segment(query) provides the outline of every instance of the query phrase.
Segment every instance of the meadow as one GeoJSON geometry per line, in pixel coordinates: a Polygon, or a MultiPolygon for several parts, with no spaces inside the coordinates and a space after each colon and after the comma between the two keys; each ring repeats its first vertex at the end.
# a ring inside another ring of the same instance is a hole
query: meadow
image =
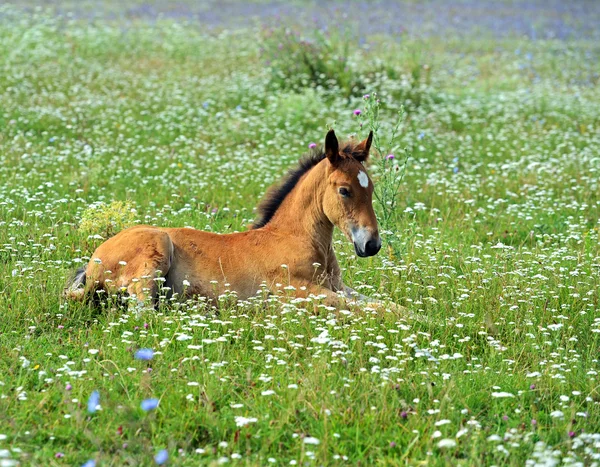
{"type": "Polygon", "coordinates": [[[600,303],[600,45],[594,25],[600,9],[591,1],[565,29],[554,25],[553,1],[520,13],[514,3],[505,3],[517,18],[549,18],[548,28],[499,31],[475,18],[469,27],[357,27],[371,5],[362,1],[356,16],[332,7],[316,20],[288,16],[206,27],[192,15],[99,15],[0,4],[0,465],[308,465],[598,465],[600,461],[600,303]],[[63,300],[60,295],[73,270],[85,263],[101,241],[128,225],[190,226],[221,233],[245,230],[263,193],[333,127],[338,135],[363,137],[375,126],[378,150],[368,168],[379,193],[376,204],[384,245],[377,257],[357,258],[350,243],[337,231],[334,241],[347,284],[365,294],[406,306],[406,314],[297,305],[275,298],[238,303],[226,293],[216,311],[201,300],[163,300],[157,309],[127,309],[109,299],[100,309],[63,300]]]}

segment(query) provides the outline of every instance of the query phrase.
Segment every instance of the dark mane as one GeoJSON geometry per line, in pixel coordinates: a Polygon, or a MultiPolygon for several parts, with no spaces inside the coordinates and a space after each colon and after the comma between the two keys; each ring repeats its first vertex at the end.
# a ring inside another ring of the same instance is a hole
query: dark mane
{"type": "MultiPolygon", "coordinates": [[[[314,149],[300,160],[298,166],[289,170],[278,186],[271,187],[257,208],[258,217],[251,227],[251,229],[257,229],[263,227],[269,223],[284,200],[297,184],[304,174],[308,172],[326,157],[323,147],[319,147],[314,149]]],[[[344,144],[340,149],[341,154],[358,160],[362,154],[355,150],[356,144],[351,141],[344,144]]]]}

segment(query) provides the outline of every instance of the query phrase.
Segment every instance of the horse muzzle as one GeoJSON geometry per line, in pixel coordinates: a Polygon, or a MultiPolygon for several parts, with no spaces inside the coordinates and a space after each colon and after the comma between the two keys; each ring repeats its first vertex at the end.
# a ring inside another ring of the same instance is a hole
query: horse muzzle
{"type": "Polygon", "coordinates": [[[367,257],[376,255],[381,248],[381,239],[377,233],[373,235],[367,230],[363,228],[359,228],[357,229],[352,229],[352,239],[355,251],[359,257],[367,257]]]}

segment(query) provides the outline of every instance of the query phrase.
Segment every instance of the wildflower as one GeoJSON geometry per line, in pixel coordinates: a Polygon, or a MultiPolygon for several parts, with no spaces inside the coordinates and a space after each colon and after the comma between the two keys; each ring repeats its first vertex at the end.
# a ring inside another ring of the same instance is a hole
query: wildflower
{"type": "Polygon", "coordinates": [[[418,136],[419,141],[420,140],[424,138],[425,134],[424,132],[420,132],[418,136]]]}
{"type": "Polygon", "coordinates": [[[152,349],[148,348],[143,348],[136,351],[135,356],[136,359],[141,360],[147,361],[152,360],[154,353],[152,349]]]}
{"type": "Polygon", "coordinates": [[[96,465],[96,464],[95,460],[91,459],[92,460],[89,460],[82,465],[82,467],[95,467],[96,465]]]}
{"type": "Polygon", "coordinates": [[[510,393],[506,392],[492,392],[492,397],[497,398],[510,398],[514,397],[514,395],[510,393]]]}
{"type": "Polygon", "coordinates": [[[531,422],[532,425],[535,426],[537,425],[537,421],[536,419],[532,419],[531,422]]]}
{"type": "Polygon", "coordinates": [[[168,452],[165,448],[156,454],[154,458],[156,464],[158,465],[162,465],[166,463],[169,457],[168,452]]]}
{"type": "Polygon", "coordinates": [[[369,94],[365,94],[363,97],[363,99],[368,100],[370,96],[369,94]]]}
{"type": "Polygon", "coordinates": [[[309,149],[313,149],[316,148],[317,144],[313,142],[312,142],[308,145],[309,149]]]}
{"type": "Polygon", "coordinates": [[[353,113],[354,113],[355,117],[356,116],[362,115],[360,114],[362,113],[360,109],[355,109],[353,113]]]}
{"type": "Polygon", "coordinates": [[[304,444],[316,445],[320,444],[320,440],[314,437],[307,437],[305,438],[304,439],[304,444]]]}
{"type": "Polygon", "coordinates": [[[438,448],[450,448],[455,447],[457,443],[454,440],[450,439],[442,439],[437,443],[438,448]]]}
{"type": "Polygon", "coordinates": [[[395,448],[396,447],[396,443],[392,441],[392,442],[389,443],[389,447],[391,448],[395,448]]]}
{"type": "Polygon", "coordinates": [[[569,431],[568,435],[570,438],[574,438],[576,435],[577,434],[573,431],[569,431]]]}
{"type": "Polygon", "coordinates": [[[247,426],[247,425],[251,423],[255,423],[259,420],[256,418],[249,418],[241,416],[236,416],[235,418],[236,426],[241,427],[247,426]]]}
{"type": "Polygon", "coordinates": [[[141,406],[142,410],[146,411],[150,411],[155,409],[157,408],[159,404],[159,400],[155,398],[149,398],[151,399],[146,399],[141,402],[141,406]]]}
{"type": "Polygon", "coordinates": [[[59,459],[64,457],[64,453],[60,452],[58,452],[55,454],[55,458],[59,459]]]}
{"type": "Polygon", "coordinates": [[[66,392],[67,391],[70,391],[72,389],[72,385],[69,383],[67,383],[65,387],[66,392]]]}
{"type": "Polygon", "coordinates": [[[87,407],[88,412],[92,414],[96,412],[98,408],[100,400],[100,396],[98,391],[94,390],[90,396],[88,400],[87,407]]]}
{"type": "Polygon", "coordinates": [[[402,419],[406,419],[408,415],[409,414],[405,411],[402,411],[400,415],[402,419]]]}
{"type": "Polygon", "coordinates": [[[535,384],[531,384],[530,386],[530,390],[534,390],[536,389],[536,385],[535,384]]]}

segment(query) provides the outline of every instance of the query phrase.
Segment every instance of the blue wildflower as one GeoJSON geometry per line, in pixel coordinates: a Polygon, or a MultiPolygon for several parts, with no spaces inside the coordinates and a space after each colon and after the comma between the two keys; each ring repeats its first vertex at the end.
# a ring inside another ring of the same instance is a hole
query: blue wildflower
{"type": "Polygon", "coordinates": [[[89,460],[82,465],[82,467],[95,467],[96,465],[96,461],[92,459],[90,460],[89,460]]]}
{"type": "Polygon", "coordinates": [[[157,465],[162,465],[166,463],[168,459],[168,450],[164,449],[160,451],[155,455],[154,459],[157,465]]]}
{"type": "Polygon", "coordinates": [[[147,361],[152,360],[154,353],[152,349],[148,348],[143,348],[136,351],[135,356],[136,359],[141,360],[147,361]]]}
{"type": "Polygon", "coordinates": [[[93,391],[88,400],[87,407],[88,412],[92,414],[96,412],[100,401],[100,397],[99,393],[97,390],[93,391]]]}
{"type": "Polygon", "coordinates": [[[418,139],[420,140],[424,138],[425,134],[426,133],[422,132],[418,135],[418,139]]]}
{"type": "Polygon", "coordinates": [[[146,399],[141,402],[141,408],[145,411],[149,411],[153,410],[157,408],[159,404],[159,400],[155,398],[150,398],[152,399],[146,399]]]}

